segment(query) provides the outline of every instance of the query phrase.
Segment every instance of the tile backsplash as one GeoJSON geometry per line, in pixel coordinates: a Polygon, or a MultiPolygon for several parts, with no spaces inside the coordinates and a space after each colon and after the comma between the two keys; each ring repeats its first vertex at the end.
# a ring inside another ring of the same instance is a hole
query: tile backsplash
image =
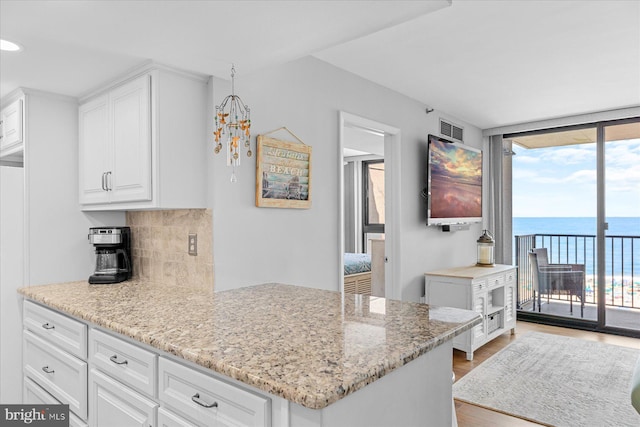
{"type": "Polygon", "coordinates": [[[178,210],[148,211],[127,211],[126,216],[127,226],[131,227],[132,239],[133,277],[137,279],[146,280],[181,286],[208,287],[213,288],[214,284],[213,268],[212,221],[212,211],[208,209],[182,209],[178,210]],[[190,233],[197,233],[197,256],[188,255],[188,237],[190,233]]]}

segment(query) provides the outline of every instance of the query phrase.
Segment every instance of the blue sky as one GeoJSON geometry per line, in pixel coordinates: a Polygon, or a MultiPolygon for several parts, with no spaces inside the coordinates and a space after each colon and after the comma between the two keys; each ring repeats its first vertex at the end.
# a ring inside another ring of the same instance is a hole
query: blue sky
{"type": "MultiPolygon", "coordinates": [[[[513,151],[517,153],[513,158],[513,217],[596,217],[596,143],[559,147],[536,149],[525,149],[514,144],[513,151]]],[[[640,139],[606,142],[606,186],[607,196],[606,216],[611,217],[640,217],[640,139]]]]}

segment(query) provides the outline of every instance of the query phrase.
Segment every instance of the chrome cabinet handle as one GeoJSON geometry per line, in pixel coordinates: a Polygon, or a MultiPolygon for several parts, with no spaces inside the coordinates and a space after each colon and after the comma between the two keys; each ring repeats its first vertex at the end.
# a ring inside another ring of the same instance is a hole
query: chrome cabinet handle
{"type": "Polygon", "coordinates": [[[102,175],[102,179],[101,186],[103,191],[107,191],[105,181],[106,183],[106,173],[105,171],[102,175]]]}
{"type": "Polygon", "coordinates": [[[118,361],[118,356],[116,355],[114,355],[110,357],[110,360],[114,363],[119,365],[128,364],[128,362],[126,359],[122,361],[118,361]]]}
{"type": "Polygon", "coordinates": [[[42,325],[43,328],[48,330],[55,329],[55,326],[50,324],[50,323],[47,322],[42,325]]]}
{"type": "Polygon", "coordinates": [[[54,370],[49,368],[48,366],[44,366],[43,368],[42,366],[42,369],[45,373],[50,374],[54,373],[55,372],[54,370]]]}
{"type": "Polygon", "coordinates": [[[211,408],[218,407],[218,403],[215,401],[211,404],[207,404],[207,403],[200,399],[200,397],[199,393],[197,393],[192,396],[191,400],[197,404],[203,407],[207,408],[211,408]]]}
{"type": "Polygon", "coordinates": [[[113,172],[110,171],[106,172],[106,181],[105,179],[106,185],[106,191],[112,191],[111,178],[112,173],[113,172]]]}

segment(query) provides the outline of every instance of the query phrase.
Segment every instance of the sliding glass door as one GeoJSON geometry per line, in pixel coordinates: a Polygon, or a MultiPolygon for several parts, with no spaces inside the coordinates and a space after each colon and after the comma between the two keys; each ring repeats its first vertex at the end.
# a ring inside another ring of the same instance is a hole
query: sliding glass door
{"type": "Polygon", "coordinates": [[[597,308],[595,275],[596,271],[597,191],[596,171],[597,167],[597,128],[591,125],[582,127],[513,136],[511,140],[515,154],[512,161],[513,169],[513,230],[520,271],[519,307],[521,311],[578,322],[597,321],[597,308]]]}
{"type": "Polygon", "coordinates": [[[512,161],[514,260],[519,272],[518,307],[524,318],[534,317],[558,324],[634,333],[640,332],[640,166],[640,118],[504,136],[516,155],[512,161]]]}
{"type": "Polygon", "coordinates": [[[602,242],[603,246],[602,274],[598,276],[598,282],[603,283],[598,300],[603,301],[600,305],[600,324],[608,328],[640,331],[640,121],[626,121],[602,125],[601,135],[604,142],[602,151],[603,199],[604,208],[602,230],[604,237],[602,242]]]}

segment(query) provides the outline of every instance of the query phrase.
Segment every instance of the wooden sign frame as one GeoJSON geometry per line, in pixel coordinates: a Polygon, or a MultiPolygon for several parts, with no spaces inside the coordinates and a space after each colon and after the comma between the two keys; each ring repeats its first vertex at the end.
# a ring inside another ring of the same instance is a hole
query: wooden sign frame
{"type": "Polygon", "coordinates": [[[263,207],[309,209],[311,205],[311,164],[312,147],[304,144],[285,141],[272,138],[262,135],[258,135],[257,140],[256,179],[256,207],[263,207]]]}

